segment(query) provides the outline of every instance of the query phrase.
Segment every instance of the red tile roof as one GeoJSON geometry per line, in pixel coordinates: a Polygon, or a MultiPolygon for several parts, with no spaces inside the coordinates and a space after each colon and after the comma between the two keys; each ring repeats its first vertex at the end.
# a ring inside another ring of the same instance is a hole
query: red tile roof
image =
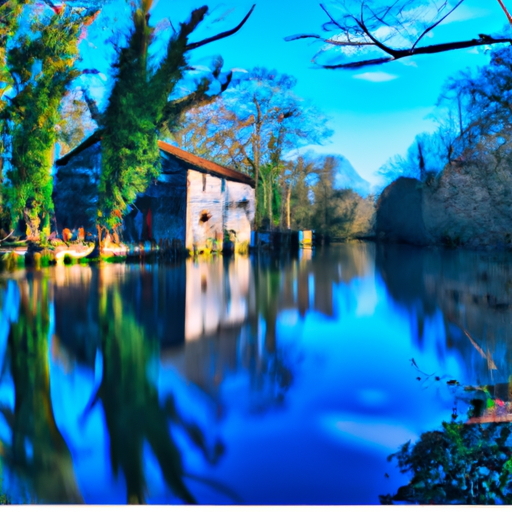
{"type": "Polygon", "coordinates": [[[158,145],[161,150],[171,155],[187,164],[190,164],[199,169],[225,177],[232,180],[248,184],[254,188],[255,184],[253,179],[247,175],[235,170],[220,165],[200,157],[194,155],[177,147],[159,140],[158,145]]]}

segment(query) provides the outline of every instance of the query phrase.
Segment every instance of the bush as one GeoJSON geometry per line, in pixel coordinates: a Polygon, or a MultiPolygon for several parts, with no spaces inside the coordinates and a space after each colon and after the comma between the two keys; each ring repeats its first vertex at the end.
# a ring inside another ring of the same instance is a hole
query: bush
{"type": "Polygon", "coordinates": [[[395,496],[381,496],[381,502],[389,504],[395,501],[404,501],[423,504],[464,504],[469,505],[512,504],[512,450],[510,440],[511,428],[508,423],[472,424],[465,424],[461,422],[443,422],[441,430],[427,432],[413,445],[409,442],[403,445],[399,451],[389,456],[388,460],[395,458],[402,473],[413,473],[410,483],[400,488],[395,496]]]}

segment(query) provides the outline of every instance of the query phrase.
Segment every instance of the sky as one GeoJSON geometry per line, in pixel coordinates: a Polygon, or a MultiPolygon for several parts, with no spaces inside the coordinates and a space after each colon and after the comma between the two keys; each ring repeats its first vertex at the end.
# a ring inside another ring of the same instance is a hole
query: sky
{"type": "MultiPolygon", "coordinates": [[[[387,160],[397,154],[404,154],[418,133],[436,129],[432,115],[443,84],[447,78],[468,67],[476,68],[488,62],[488,53],[474,49],[454,51],[436,55],[415,57],[387,64],[354,70],[325,70],[310,62],[322,43],[305,40],[285,42],[284,37],[300,33],[321,33],[321,27],[328,19],[316,0],[157,0],[152,13],[152,24],[167,18],[176,26],[187,18],[193,9],[205,4],[210,8],[208,17],[191,39],[199,40],[237,25],[255,2],[256,8],[245,26],[235,35],[190,52],[191,64],[208,65],[217,54],[223,57],[225,70],[247,70],[259,65],[295,76],[298,82],[295,90],[298,95],[310,101],[331,118],[330,124],[335,134],[323,146],[313,148],[320,153],[335,153],[345,156],[362,177],[374,183],[378,180],[374,174],[387,160]]],[[[502,31],[508,21],[496,0],[465,0],[461,7],[432,33],[426,44],[476,38],[480,33],[491,34],[502,31]]],[[[87,59],[97,64],[99,55],[91,50],[87,59]]],[[[512,0],[503,1],[512,11],[512,0]]]]}

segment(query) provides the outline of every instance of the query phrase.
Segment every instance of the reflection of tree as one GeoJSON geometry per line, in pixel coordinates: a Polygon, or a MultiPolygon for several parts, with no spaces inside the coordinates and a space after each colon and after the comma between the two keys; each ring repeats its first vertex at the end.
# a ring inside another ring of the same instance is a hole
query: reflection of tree
{"type": "Polygon", "coordinates": [[[50,299],[47,278],[40,278],[22,282],[19,286],[21,298],[17,323],[11,323],[8,340],[8,359],[14,385],[14,411],[3,404],[0,409],[12,432],[11,442],[4,445],[2,454],[7,465],[33,492],[36,500],[48,503],[78,503],[83,501],[75,479],[71,454],[57,426],[52,406],[50,391],[48,340],[50,331],[50,299]]]}
{"type": "Polygon", "coordinates": [[[270,389],[275,400],[282,401],[283,394],[291,385],[293,378],[293,374],[290,368],[290,362],[279,346],[276,334],[276,328],[277,320],[283,298],[283,291],[285,283],[290,273],[290,265],[286,265],[287,269],[283,272],[282,266],[283,262],[276,258],[258,258],[255,275],[257,313],[257,323],[252,322],[251,329],[251,338],[253,342],[249,344],[250,358],[250,369],[253,385],[258,389],[270,389]],[[258,331],[261,327],[260,320],[265,321],[264,350],[262,354],[258,354],[258,348],[257,343],[258,331]]]}
{"type": "Polygon", "coordinates": [[[187,422],[180,415],[171,396],[161,404],[155,383],[151,381],[148,368],[153,359],[158,356],[158,345],[153,339],[149,339],[130,311],[124,307],[119,291],[113,286],[100,292],[100,327],[102,342],[103,366],[102,379],[97,392],[90,405],[91,408],[101,399],[110,437],[110,452],[112,467],[115,474],[121,469],[125,477],[127,489],[127,499],[129,503],[144,503],[145,480],[143,466],[143,445],[147,441],[157,459],[166,483],[175,495],[185,503],[196,503],[184,480],[186,476],[180,451],[169,427],[183,429],[191,440],[202,452],[208,461],[215,462],[222,450],[219,442],[213,450],[209,450],[204,435],[197,425],[187,422]]]}
{"type": "Polygon", "coordinates": [[[417,323],[418,343],[422,342],[422,334],[425,323],[441,311],[447,325],[447,348],[456,347],[463,355],[469,368],[474,367],[473,358],[482,356],[481,374],[472,380],[480,383],[489,379],[486,369],[493,370],[493,364],[486,364],[490,359],[494,360],[501,379],[511,374],[512,346],[507,341],[512,337],[510,289],[512,281],[512,274],[509,255],[480,253],[466,251],[428,250],[400,245],[378,245],[376,257],[376,266],[386,285],[386,291],[396,304],[408,311],[413,322],[417,323]]]}

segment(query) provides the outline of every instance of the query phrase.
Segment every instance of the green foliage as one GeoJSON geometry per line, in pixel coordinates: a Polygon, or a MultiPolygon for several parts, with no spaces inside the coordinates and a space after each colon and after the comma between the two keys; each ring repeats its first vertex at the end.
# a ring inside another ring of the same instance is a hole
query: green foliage
{"type": "Polygon", "coordinates": [[[512,450],[510,440],[511,428],[509,424],[492,423],[487,425],[475,424],[466,424],[459,422],[444,422],[441,430],[427,432],[413,445],[409,442],[403,445],[399,451],[389,456],[388,460],[396,459],[402,473],[412,473],[412,478],[409,484],[400,488],[395,496],[381,497],[386,501],[406,501],[427,504],[512,504],[512,450]]]}
{"type": "Polygon", "coordinates": [[[0,96],[0,112],[6,105],[4,98],[5,93],[13,83],[13,78],[9,71],[7,64],[7,47],[9,40],[13,37],[17,30],[24,6],[32,2],[29,0],[13,0],[3,3],[0,7],[0,96]]]}
{"type": "Polygon", "coordinates": [[[312,228],[321,234],[337,238],[350,238],[358,236],[367,236],[372,230],[375,209],[372,197],[364,198],[350,189],[335,189],[335,179],[338,168],[336,157],[328,156],[318,161],[316,170],[318,179],[312,189],[314,200],[310,220],[312,228]]]}
{"type": "MultiPolygon", "coordinates": [[[[129,35],[127,45],[119,51],[119,57],[116,63],[116,81],[103,119],[102,140],[102,172],[99,189],[98,224],[104,228],[115,231],[129,205],[135,201],[137,195],[144,192],[152,180],[158,177],[160,170],[158,140],[159,132],[168,133],[175,128],[183,112],[195,105],[213,100],[206,93],[211,82],[206,79],[201,82],[195,92],[178,100],[170,100],[177,85],[182,79],[187,67],[186,57],[188,38],[207,13],[207,6],[194,10],[189,21],[181,24],[180,29],[170,39],[165,57],[155,70],[149,63],[149,51],[156,30],[148,24],[153,0],[142,0],[137,8],[133,10],[133,29],[129,35]]],[[[219,76],[221,60],[213,73],[214,78],[219,76]]]]}
{"type": "Polygon", "coordinates": [[[49,228],[50,215],[53,209],[52,192],[53,187],[51,173],[53,148],[57,138],[57,126],[61,118],[60,105],[69,85],[79,74],[74,64],[78,57],[78,47],[79,37],[84,24],[90,17],[90,13],[84,14],[75,10],[64,9],[59,14],[54,13],[48,22],[45,17],[32,16],[29,35],[17,35],[7,52],[7,65],[15,83],[15,94],[1,113],[3,141],[7,154],[4,158],[5,175],[7,179],[3,185],[3,201],[10,213],[13,226],[22,216],[26,222],[29,236],[38,237],[41,223],[44,230],[49,228]]]}
{"type": "Polygon", "coordinates": [[[8,495],[4,494],[1,494],[0,497],[0,505],[10,505],[12,504],[11,500],[8,495]]]}
{"type": "Polygon", "coordinates": [[[310,188],[306,180],[306,176],[300,176],[296,182],[291,195],[291,228],[298,230],[308,230],[312,229],[312,224],[311,220],[312,214],[312,205],[309,196],[310,188]]]}

